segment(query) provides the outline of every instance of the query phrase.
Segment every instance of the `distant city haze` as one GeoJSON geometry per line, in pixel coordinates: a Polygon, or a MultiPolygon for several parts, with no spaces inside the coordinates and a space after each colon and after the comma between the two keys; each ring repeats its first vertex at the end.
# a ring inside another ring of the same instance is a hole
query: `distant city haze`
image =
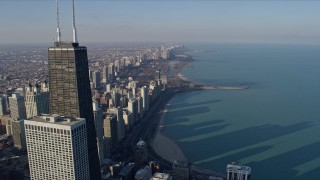
{"type": "MultiPolygon", "coordinates": [[[[320,40],[320,1],[226,1],[200,1],[184,0],[168,1],[152,0],[148,1],[144,0],[123,1],[77,0],[76,21],[79,33],[79,42],[194,42],[261,43],[319,44],[320,40]]],[[[53,42],[55,37],[55,0],[0,0],[0,44],[15,43],[42,43],[53,42]]],[[[62,33],[62,40],[72,40],[72,29],[71,0],[61,0],[60,14],[62,33]]]]}

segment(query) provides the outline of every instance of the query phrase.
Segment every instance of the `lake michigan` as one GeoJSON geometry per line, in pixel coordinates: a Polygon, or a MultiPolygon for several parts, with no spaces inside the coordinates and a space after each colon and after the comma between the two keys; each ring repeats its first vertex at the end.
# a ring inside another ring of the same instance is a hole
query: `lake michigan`
{"type": "Polygon", "coordinates": [[[177,95],[170,102],[170,109],[166,116],[166,123],[165,134],[177,142],[190,161],[197,166],[220,172],[225,172],[226,165],[234,160],[252,168],[252,179],[318,179],[320,170],[320,47],[311,45],[281,45],[205,44],[188,44],[185,46],[193,51],[186,52],[193,57],[194,61],[181,72],[184,76],[194,81],[214,85],[224,85],[228,86],[249,85],[250,89],[240,90],[216,90],[185,92],[177,95]]]}

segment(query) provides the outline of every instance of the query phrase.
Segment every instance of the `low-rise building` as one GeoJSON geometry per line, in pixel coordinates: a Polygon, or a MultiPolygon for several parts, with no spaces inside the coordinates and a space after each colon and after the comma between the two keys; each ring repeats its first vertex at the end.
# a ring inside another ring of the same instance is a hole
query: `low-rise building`
{"type": "Polygon", "coordinates": [[[239,164],[235,162],[231,162],[233,163],[228,164],[226,168],[227,174],[227,180],[250,180],[251,178],[251,168],[246,166],[239,165],[239,164]]]}
{"type": "Polygon", "coordinates": [[[170,174],[162,173],[155,173],[152,178],[151,180],[172,180],[172,176],[170,174]]]}

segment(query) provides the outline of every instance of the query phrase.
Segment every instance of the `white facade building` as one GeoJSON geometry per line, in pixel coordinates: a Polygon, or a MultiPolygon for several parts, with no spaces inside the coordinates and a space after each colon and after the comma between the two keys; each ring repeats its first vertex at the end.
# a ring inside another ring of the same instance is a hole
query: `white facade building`
{"type": "Polygon", "coordinates": [[[40,92],[40,87],[28,87],[27,89],[26,87],[25,102],[27,119],[38,115],[45,114],[49,113],[49,92],[40,92]]]}
{"type": "Polygon", "coordinates": [[[145,86],[144,85],[141,89],[141,96],[143,100],[143,109],[144,111],[148,111],[149,107],[149,96],[148,98],[149,89],[145,86]]]}
{"type": "Polygon", "coordinates": [[[10,110],[11,114],[11,118],[14,120],[26,119],[26,111],[24,97],[19,94],[12,94],[11,98],[10,96],[9,98],[10,110]]]}
{"type": "Polygon", "coordinates": [[[172,180],[172,176],[170,174],[162,173],[155,173],[152,178],[152,179],[149,180],[172,180]]]}
{"type": "Polygon", "coordinates": [[[139,117],[140,119],[138,112],[138,102],[135,98],[131,98],[130,100],[129,98],[128,105],[128,111],[133,114],[134,120],[134,122],[138,121],[139,117]]]}
{"type": "Polygon", "coordinates": [[[250,180],[251,174],[251,168],[246,166],[242,166],[236,163],[237,162],[233,162],[230,164],[228,164],[226,169],[227,173],[227,180],[250,180]]]}
{"type": "Polygon", "coordinates": [[[108,78],[113,78],[114,76],[114,68],[115,70],[114,65],[113,63],[110,63],[108,67],[108,78]]]}
{"type": "Polygon", "coordinates": [[[104,65],[102,75],[102,82],[106,83],[108,78],[108,66],[104,65]]]}
{"type": "Polygon", "coordinates": [[[25,129],[27,146],[29,163],[30,175],[31,179],[81,179],[85,180],[90,178],[89,173],[89,166],[87,142],[86,123],[84,118],[75,118],[56,115],[44,115],[35,117],[29,120],[25,120],[25,129]]]}

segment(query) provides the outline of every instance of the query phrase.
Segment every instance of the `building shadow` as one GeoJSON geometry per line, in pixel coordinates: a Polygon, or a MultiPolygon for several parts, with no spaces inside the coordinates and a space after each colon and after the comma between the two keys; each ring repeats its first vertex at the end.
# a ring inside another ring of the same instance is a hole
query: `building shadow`
{"type": "MultiPolygon", "coordinates": [[[[179,143],[187,157],[191,157],[191,161],[196,159],[197,161],[206,159],[209,157],[213,157],[225,154],[226,153],[262,142],[290,134],[307,128],[311,127],[311,123],[307,121],[304,122],[302,122],[286,126],[274,125],[268,124],[260,126],[254,126],[223,134],[212,136],[211,133],[203,133],[200,131],[193,136],[186,136],[189,138],[184,138],[177,141],[179,143]],[[201,153],[195,153],[194,147],[202,148],[201,149],[201,153]]],[[[189,128],[193,127],[180,127],[179,129],[189,128]]],[[[214,161],[207,163],[215,163],[214,161]]],[[[224,129],[221,127],[219,130],[224,129]]],[[[190,135],[194,132],[190,133],[190,135]]],[[[236,160],[240,158],[236,158],[236,160]]]]}
{"type": "MultiPolygon", "coordinates": [[[[218,158],[214,160],[209,160],[206,162],[202,162],[194,165],[202,167],[209,169],[212,169],[219,172],[225,172],[226,170],[226,166],[228,163],[236,161],[239,162],[238,160],[245,158],[249,156],[253,156],[253,155],[261,153],[267,151],[273,147],[274,146],[259,146],[261,147],[257,147],[241,151],[241,152],[236,153],[229,156],[225,156],[221,158],[218,158]]],[[[205,159],[204,161],[206,161],[205,159]]]]}
{"type": "Polygon", "coordinates": [[[170,117],[174,117],[169,121],[175,122],[175,119],[174,118],[178,118],[194,115],[206,113],[210,111],[210,109],[208,107],[204,106],[198,106],[200,107],[186,108],[179,110],[170,111],[169,114],[170,112],[170,117]]]}
{"type": "Polygon", "coordinates": [[[210,100],[196,103],[192,103],[192,104],[185,102],[181,103],[177,103],[170,105],[170,109],[175,110],[173,109],[185,108],[195,106],[200,106],[198,105],[204,106],[202,105],[217,103],[223,101],[220,99],[213,99],[215,100],[210,100]]]}
{"type": "Polygon", "coordinates": [[[248,166],[254,167],[253,170],[253,174],[252,178],[256,179],[267,180],[272,179],[276,180],[291,179],[289,180],[319,179],[320,164],[314,169],[300,175],[298,174],[299,172],[294,168],[312,160],[320,157],[319,148],[320,150],[320,141],[310,144],[294,150],[281,154],[265,160],[248,164],[248,166]]]}
{"type": "Polygon", "coordinates": [[[231,125],[226,123],[225,122],[225,121],[221,119],[217,119],[217,120],[208,121],[190,125],[180,124],[176,124],[171,127],[170,128],[165,130],[165,133],[170,137],[173,139],[190,138],[204,134],[208,133],[217,132],[222,130],[231,125]]]}

